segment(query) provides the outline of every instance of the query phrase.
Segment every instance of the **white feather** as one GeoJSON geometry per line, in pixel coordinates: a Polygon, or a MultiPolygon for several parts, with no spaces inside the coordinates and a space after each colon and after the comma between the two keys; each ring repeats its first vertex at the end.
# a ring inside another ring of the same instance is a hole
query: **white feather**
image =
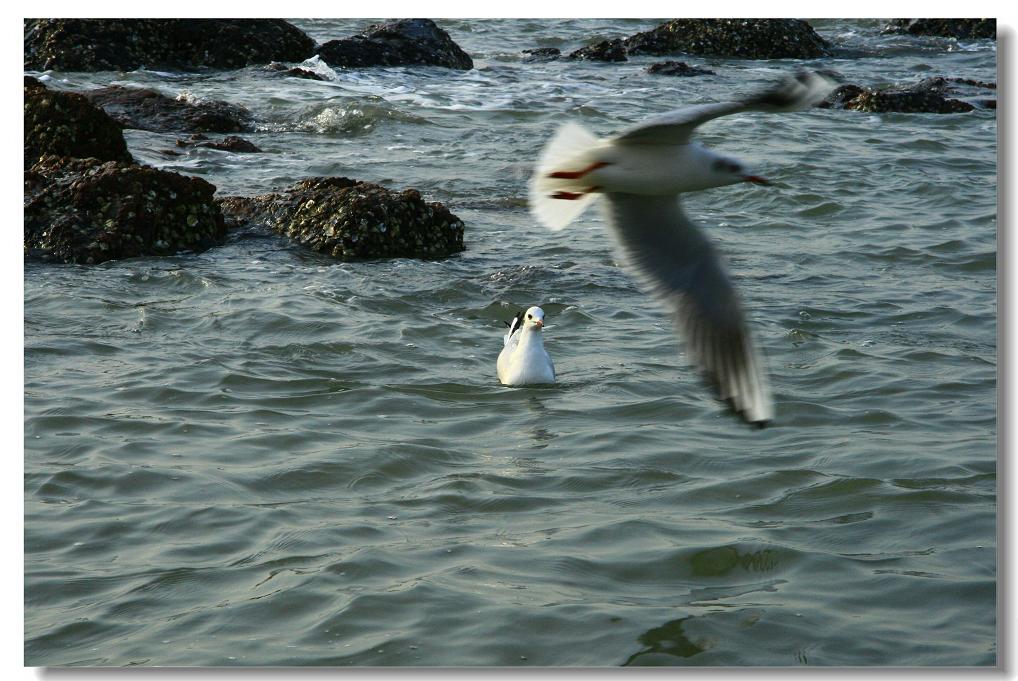
{"type": "Polygon", "coordinates": [[[563,124],[545,146],[539,158],[529,184],[529,203],[532,214],[547,228],[557,231],[562,229],[582,214],[599,196],[595,193],[588,193],[575,200],[566,200],[551,198],[556,191],[581,191],[586,187],[573,181],[548,177],[551,172],[565,170],[577,170],[587,165],[592,152],[605,144],[584,127],[572,122],[563,124]]]}

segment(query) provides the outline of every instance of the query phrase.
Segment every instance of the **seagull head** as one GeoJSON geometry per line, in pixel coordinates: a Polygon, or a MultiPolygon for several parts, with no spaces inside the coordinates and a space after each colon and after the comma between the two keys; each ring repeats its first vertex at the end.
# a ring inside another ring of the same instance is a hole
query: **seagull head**
{"type": "Polygon", "coordinates": [[[540,330],[544,325],[544,312],[540,307],[534,306],[526,310],[523,325],[524,329],[535,330],[540,330]]]}
{"type": "Polygon", "coordinates": [[[764,186],[768,186],[772,183],[761,176],[751,173],[741,161],[718,155],[710,162],[710,173],[716,182],[716,186],[722,186],[744,182],[748,182],[764,186]]]}

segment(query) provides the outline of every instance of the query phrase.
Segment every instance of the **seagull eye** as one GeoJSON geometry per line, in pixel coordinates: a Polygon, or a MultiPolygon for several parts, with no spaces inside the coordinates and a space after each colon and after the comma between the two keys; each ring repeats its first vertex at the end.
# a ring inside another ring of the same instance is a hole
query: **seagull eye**
{"type": "Polygon", "coordinates": [[[737,164],[733,164],[735,163],[729,165],[728,170],[733,173],[740,173],[742,169],[740,168],[742,167],[737,164]]]}
{"type": "Polygon", "coordinates": [[[726,163],[721,160],[717,160],[712,163],[712,170],[720,172],[725,169],[726,163]]]}
{"type": "Polygon", "coordinates": [[[529,319],[531,319],[532,318],[532,314],[528,314],[527,317],[529,319]]]}

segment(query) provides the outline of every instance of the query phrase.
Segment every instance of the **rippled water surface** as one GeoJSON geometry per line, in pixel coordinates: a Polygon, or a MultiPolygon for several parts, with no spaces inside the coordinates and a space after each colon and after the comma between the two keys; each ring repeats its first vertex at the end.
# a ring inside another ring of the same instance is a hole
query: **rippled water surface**
{"type": "MultiPolygon", "coordinates": [[[[753,164],[775,187],[727,187],[688,196],[687,206],[724,251],[769,362],[778,416],[772,428],[754,432],[724,413],[684,362],[666,319],[618,265],[596,210],[562,233],[545,232],[527,213],[525,185],[531,163],[557,123],[575,119],[601,134],[678,105],[722,100],[772,81],[801,62],[686,59],[718,74],[697,79],[648,76],[648,56],[620,64],[521,61],[520,50],[547,45],[570,51],[595,38],[627,36],[658,21],[452,20],[441,23],[474,58],[476,69],[396,68],[331,72],[327,83],[274,77],[258,68],[205,74],[53,72],[48,85],[76,91],[113,82],[241,103],[257,115],[259,156],[198,149],[166,157],[179,135],[126,131],[131,152],[142,162],[207,178],[221,195],[265,193],[309,175],[341,175],[420,190],[465,220],[467,251],[448,260],[338,263],[273,236],[247,231],[206,253],[83,266],[25,265],[25,655],[32,665],[986,665],[996,658],[996,120],[990,109],[955,115],[876,114],[823,110],[781,115],[736,115],[705,125],[703,141],[753,164]],[[547,345],[561,376],[552,389],[508,389],[493,376],[505,318],[534,303],[548,314],[547,345]]],[[[996,80],[995,43],[880,36],[877,21],[822,20],[813,25],[839,48],[835,57],[811,61],[864,85],[910,82],[932,75],[996,80]]],[[[319,41],[351,34],[368,21],[294,21],[319,41]]]]}

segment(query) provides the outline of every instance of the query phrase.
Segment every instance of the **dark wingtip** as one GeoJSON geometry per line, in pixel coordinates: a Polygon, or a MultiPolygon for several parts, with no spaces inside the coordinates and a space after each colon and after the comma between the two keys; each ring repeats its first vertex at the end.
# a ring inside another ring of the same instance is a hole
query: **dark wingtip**
{"type": "Polygon", "coordinates": [[[783,79],[760,91],[750,98],[750,102],[759,106],[782,109],[798,104],[802,95],[789,86],[796,82],[807,87],[814,78],[822,78],[839,84],[841,80],[840,76],[830,69],[799,69],[783,79]]]}
{"type": "MultiPolygon", "coordinates": [[[[762,430],[768,427],[773,421],[769,419],[759,420],[751,420],[747,413],[743,410],[739,410],[736,406],[734,400],[730,397],[719,400],[727,407],[728,412],[737,416],[743,421],[756,430],[762,430]]],[[[714,380],[712,384],[716,387],[717,383],[714,380]]]]}
{"type": "Polygon", "coordinates": [[[503,322],[510,330],[511,334],[515,329],[522,322],[525,315],[525,310],[520,310],[514,317],[511,321],[505,321],[503,322]]]}

